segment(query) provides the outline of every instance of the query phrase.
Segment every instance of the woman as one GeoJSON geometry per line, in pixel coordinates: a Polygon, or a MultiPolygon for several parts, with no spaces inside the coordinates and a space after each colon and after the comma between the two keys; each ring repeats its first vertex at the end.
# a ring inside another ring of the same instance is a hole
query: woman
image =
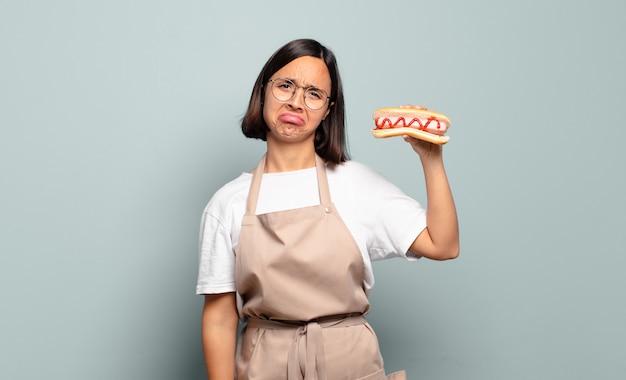
{"type": "Polygon", "coordinates": [[[343,92],[335,58],[331,51],[313,40],[295,40],[280,48],[266,63],[256,81],[242,125],[244,135],[266,141],[267,152],[253,173],[244,173],[217,191],[205,209],[202,222],[200,267],[197,293],[205,295],[202,323],[202,339],[209,379],[317,379],[339,380],[404,378],[403,372],[385,376],[376,336],[363,317],[369,310],[367,296],[373,285],[371,261],[391,257],[424,257],[436,260],[456,258],[459,248],[456,211],[443,164],[441,147],[405,137],[420,158],[426,180],[428,212],[381,176],[363,165],[348,160],[345,145],[343,92]],[[247,322],[237,345],[236,338],[239,318],[247,322]]]}

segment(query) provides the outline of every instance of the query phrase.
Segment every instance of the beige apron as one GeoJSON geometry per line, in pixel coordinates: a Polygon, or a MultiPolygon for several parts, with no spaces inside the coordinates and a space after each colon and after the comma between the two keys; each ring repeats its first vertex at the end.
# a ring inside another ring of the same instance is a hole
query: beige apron
{"type": "Polygon", "coordinates": [[[320,205],[259,215],[255,215],[258,197],[265,164],[265,156],[254,171],[239,239],[236,262],[236,287],[243,301],[242,311],[248,322],[240,337],[237,351],[236,366],[237,380],[363,380],[404,379],[404,371],[385,376],[377,339],[373,331],[362,315],[369,311],[369,303],[363,287],[364,265],[358,246],[331,202],[324,161],[316,155],[316,163],[320,205]]]}

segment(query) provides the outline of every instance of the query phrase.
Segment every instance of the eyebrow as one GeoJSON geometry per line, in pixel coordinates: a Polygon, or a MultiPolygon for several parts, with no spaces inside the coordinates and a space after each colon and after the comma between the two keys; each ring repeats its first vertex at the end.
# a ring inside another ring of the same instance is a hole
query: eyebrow
{"type": "MultiPolygon", "coordinates": [[[[303,87],[308,88],[312,88],[320,90],[322,90],[324,89],[320,87],[315,85],[304,83],[306,84],[302,84],[303,87]]],[[[283,78],[291,81],[295,83],[296,84],[300,84],[295,79],[291,78],[283,78]]],[[[326,91],[325,89],[324,91],[326,91]]]]}

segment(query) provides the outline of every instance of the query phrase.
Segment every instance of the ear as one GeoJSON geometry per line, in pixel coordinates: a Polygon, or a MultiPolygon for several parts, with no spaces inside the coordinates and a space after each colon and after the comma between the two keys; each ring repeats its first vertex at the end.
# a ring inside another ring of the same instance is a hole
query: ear
{"type": "Polygon", "coordinates": [[[324,115],[323,119],[324,121],[330,112],[331,107],[336,103],[332,102],[331,102],[324,115]]]}

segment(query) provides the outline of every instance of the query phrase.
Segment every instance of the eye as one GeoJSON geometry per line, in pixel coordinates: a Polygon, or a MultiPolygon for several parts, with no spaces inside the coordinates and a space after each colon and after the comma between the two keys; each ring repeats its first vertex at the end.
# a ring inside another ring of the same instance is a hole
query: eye
{"type": "Polygon", "coordinates": [[[309,88],[307,91],[307,96],[311,97],[312,99],[321,100],[325,98],[325,96],[323,91],[316,88],[309,88]]]}
{"type": "Polygon", "coordinates": [[[292,82],[285,80],[277,80],[275,83],[276,87],[284,91],[292,91],[294,87],[294,85],[292,82]]]}

